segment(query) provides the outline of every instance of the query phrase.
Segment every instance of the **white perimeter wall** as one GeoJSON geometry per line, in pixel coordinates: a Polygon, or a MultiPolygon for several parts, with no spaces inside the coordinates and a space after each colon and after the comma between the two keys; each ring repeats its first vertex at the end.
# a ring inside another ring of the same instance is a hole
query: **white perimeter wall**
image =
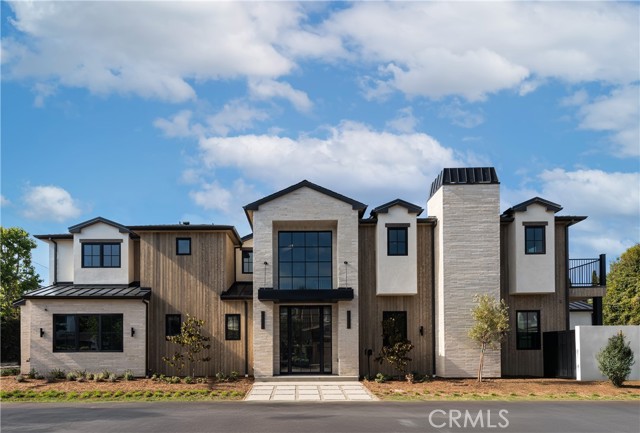
{"type": "Polygon", "coordinates": [[[632,367],[631,374],[628,379],[631,380],[640,380],[640,326],[576,326],[575,330],[576,346],[576,379],[580,381],[601,380],[608,380],[599,371],[596,355],[608,342],[609,338],[622,331],[634,354],[635,363],[632,367]]]}

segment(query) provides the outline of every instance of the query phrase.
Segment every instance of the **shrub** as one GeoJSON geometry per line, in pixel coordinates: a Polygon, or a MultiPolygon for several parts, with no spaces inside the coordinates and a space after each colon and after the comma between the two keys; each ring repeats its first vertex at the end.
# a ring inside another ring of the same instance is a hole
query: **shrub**
{"type": "Polygon", "coordinates": [[[36,373],[35,379],[40,380],[46,379],[45,378],[45,376],[39,373],[37,375],[36,373]]]}
{"type": "Polygon", "coordinates": [[[55,382],[56,378],[56,377],[50,374],[48,374],[45,378],[44,376],[45,383],[51,383],[55,382]]]}
{"type": "Polygon", "coordinates": [[[11,367],[13,368],[5,368],[0,371],[0,375],[4,377],[5,376],[12,376],[17,375],[20,373],[20,369],[15,367],[11,367]]]}
{"type": "Polygon", "coordinates": [[[19,374],[19,376],[18,374],[15,378],[15,380],[18,382],[24,382],[25,380],[24,376],[19,374]]]}
{"type": "Polygon", "coordinates": [[[156,374],[154,374],[151,376],[151,380],[154,381],[158,380],[158,375],[156,374]]]}
{"type": "Polygon", "coordinates": [[[34,368],[31,368],[27,376],[29,379],[36,379],[39,375],[38,371],[34,368]]]}
{"type": "Polygon", "coordinates": [[[84,376],[78,376],[76,379],[77,382],[85,382],[86,380],[84,376]]]}
{"type": "Polygon", "coordinates": [[[385,383],[388,379],[389,378],[382,373],[377,373],[377,374],[374,380],[378,383],[385,383]]]}
{"type": "Polygon", "coordinates": [[[103,369],[101,372],[103,377],[105,380],[109,378],[111,376],[112,372],[107,369],[103,369]]]}
{"type": "Polygon", "coordinates": [[[66,375],[65,371],[61,369],[51,369],[48,375],[55,379],[65,379],[66,375]]]}
{"type": "Polygon", "coordinates": [[[225,373],[221,372],[217,372],[215,376],[217,381],[226,381],[228,380],[228,376],[225,373]]]}
{"type": "Polygon", "coordinates": [[[132,371],[128,369],[124,371],[123,378],[125,381],[129,381],[134,380],[134,375],[132,371]]]}
{"type": "Polygon", "coordinates": [[[206,384],[208,381],[206,377],[200,377],[196,379],[196,383],[201,384],[206,384]]]}
{"type": "Polygon", "coordinates": [[[67,372],[66,379],[69,381],[76,381],[78,378],[77,374],[74,372],[69,372],[68,374],[67,372]]]}
{"type": "Polygon", "coordinates": [[[177,376],[172,376],[169,381],[172,384],[177,384],[181,382],[180,378],[177,376]]]}
{"type": "Polygon", "coordinates": [[[89,381],[94,380],[94,374],[92,373],[86,373],[85,378],[85,379],[89,381]]]}
{"type": "Polygon", "coordinates": [[[95,373],[93,377],[95,382],[102,382],[106,379],[103,373],[95,373]]]}
{"type": "Polygon", "coordinates": [[[634,355],[621,330],[618,334],[613,336],[609,339],[607,344],[596,356],[599,368],[603,375],[607,377],[614,386],[618,387],[622,386],[623,382],[628,379],[631,372],[631,366],[635,363],[634,359],[634,355]]]}
{"type": "Polygon", "coordinates": [[[192,384],[194,383],[194,379],[190,376],[186,376],[183,380],[184,383],[187,384],[192,384]]]}
{"type": "Polygon", "coordinates": [[[108,377],[108,381],[111,382],[116,382],[118,377],[115,373],[111,373],[108,377]]]}
{"type": "Polygon", "coordinates": [[[232,371],[229,376],[229,380],[231,381],[235,381],[238,380],[239,376],[240,376],[239,372],[235,371],[232,371]]]}

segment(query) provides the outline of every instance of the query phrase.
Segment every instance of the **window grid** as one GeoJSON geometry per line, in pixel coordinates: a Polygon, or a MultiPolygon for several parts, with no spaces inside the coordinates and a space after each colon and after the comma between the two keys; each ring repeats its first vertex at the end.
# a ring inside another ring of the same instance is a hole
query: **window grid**
{"type": "Polygon", "coordinates": [[[516,346],[517,350],[541,350],[540,312],[536,310],[537,311],[517,311],[516,316],[516,346]]]}
{"type": "Polygon", "coordinates": [[[167,314],[165,317],[165,336],[173,336],[181,334],[181,326],[182,322],[180,314],[167,314]]]}
{"type": "Polygon", "coordinates": [[[121,265],[121,245],[118,243],[82,243],[82,268],[119,268],[121,265]]]}
{"type": "Polygon", "coordinates": [[[54,332],[53,347],[53,352],[123,352],[123,314],[53,314],[53,328],[54,332]]]}
{"type": "Polygon", "coordinates": [[[525,226],[525,254],[545,254],[545,226],[525,226]]]}
{"type": "Polygon", "coordinates": [[[245,274],[252,274],[253,272],[253,251],[247,250],[243,250],[242,253],[242,273],[245,274]]]}
{"type": "Polygon", "coordinates": [[[241,340],[241,335],[240,314],[225,314],[225,340],[241,340]]]}
{"type": "Polygon", "coordinates": [[[278,233],[278,280],[279,288],[284,290],[299,289],[332,289],[333,284],[332,277],[332,231],[301,231],[297,232],[283,231],[278,233]]]}
{"type": "Polygon", "coordinates": [[[408,255],[407,242],[408,237],[407,232],[408,232],[406,227],[387,227],[388,252],[387,252],[389,256],[404,256],[408,255]]]}

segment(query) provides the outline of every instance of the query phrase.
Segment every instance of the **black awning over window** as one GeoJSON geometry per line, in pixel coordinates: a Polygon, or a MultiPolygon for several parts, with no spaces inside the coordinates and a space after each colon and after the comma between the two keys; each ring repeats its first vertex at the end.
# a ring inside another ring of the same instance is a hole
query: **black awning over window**
{"type": "Polygon", "coordinates": [[[354,293],[352,288],[324,289],[307,289],[285,290],[275,290],[271,288],[260,288],[258,291],[258,299],[262,301],[272,301],[277,303],[294,302],[333,302],[353,300],[354,293]]]}

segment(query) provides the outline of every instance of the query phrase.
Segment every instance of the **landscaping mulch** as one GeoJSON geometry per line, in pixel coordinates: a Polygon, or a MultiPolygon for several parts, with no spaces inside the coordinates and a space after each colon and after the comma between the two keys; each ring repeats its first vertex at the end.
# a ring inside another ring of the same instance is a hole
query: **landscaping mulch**
{"type": "Polygon", "coordinates": [[[379,398],[397,400],[438,400],[449,399],[480,400],[547,400],[551,399],[564,400],[597,400],[601,399],[612,400],[621,400],[640,399],[640,381],[628,381],[620,388],[613,387],[610,382],[600,381],[579,381],[567,379],[546,379],[532,378],[510,379],[503,378],[495,379],[486,379],[480,384],[474,379],[443,379],[437,378],[420,383],[411,383],[404,381],[390,381],[383,383],[378,383],[374,381],[363,381],[364,385],[379,398]]]}

